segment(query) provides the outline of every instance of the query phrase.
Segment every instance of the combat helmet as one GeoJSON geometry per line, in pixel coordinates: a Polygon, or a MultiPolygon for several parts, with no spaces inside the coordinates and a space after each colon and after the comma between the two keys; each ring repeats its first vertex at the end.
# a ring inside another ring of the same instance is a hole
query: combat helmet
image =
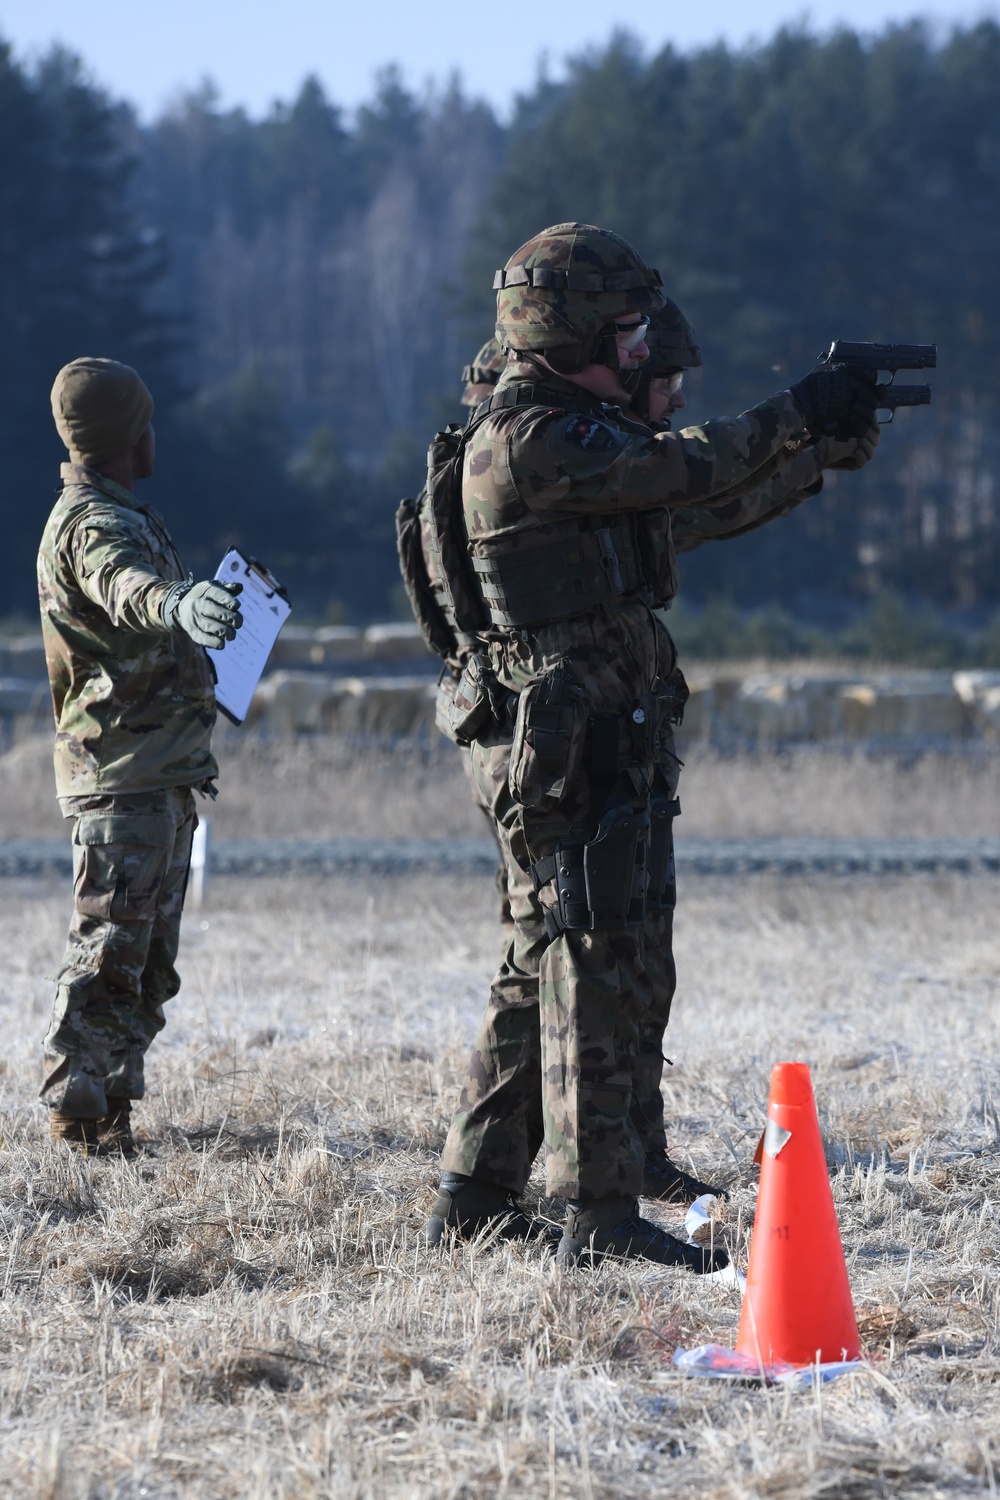
{"type": "Polygon", "coordinates": [[[663,306],[652,314],[645,341],[649,350],[649,358],[641,365],[635,385],[632,406],[639,413],[647,412],[649,389],[652,381],[684,370],[701,366],[703,362],[700,348],[693,329],[677,304],[671,298],[665,298],[663,306]]]}
{"type": "Polygon", "coordinates": [[[643,372],[654,378],[702,365],[702,354],[693,329],[677,304],[671,298],[665,298],[663,306],[652,314],[645,341],[651,354],[643,366],[643,372]]]}
{"type": "Polygon", "coordinates": [[[476,392],[476,387],[491,387],[495,386],[506,365],[506,355],[500,348],[495,338],[490,338],[480,348],[472,362],[464,367],[461,378],[466,385],[460,404],[467,406],[476,405],[484,396],[483,392],[476,392]]]}
{"type": "Polygon", "coordinates": [[[616,370],[619,366],[614,321],[630,314],[653,311],[664,305],[661,274],[644,263],[634,248],[616,233],[587,224],[572,222],[551,226],[527,241],[494,276],[497,297],[497,339],[501,349],[542,354],[551,366],[562,373],[576,373],[589,363],[604,363],[616,370]]]}

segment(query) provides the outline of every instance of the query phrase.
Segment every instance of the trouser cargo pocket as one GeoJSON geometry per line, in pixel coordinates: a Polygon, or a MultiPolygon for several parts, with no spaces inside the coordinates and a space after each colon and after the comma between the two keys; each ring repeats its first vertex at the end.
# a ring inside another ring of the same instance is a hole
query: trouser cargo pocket
{"type": "Polygon", "coordinates": [[[141,814],[92,812],[79,815],[74,832],[74,902],[80,916],[115,922],[151,922],[155,917],[160,891],[170,863],[175,836],[175,824],[171,815],[154,813],[141,814]]]}

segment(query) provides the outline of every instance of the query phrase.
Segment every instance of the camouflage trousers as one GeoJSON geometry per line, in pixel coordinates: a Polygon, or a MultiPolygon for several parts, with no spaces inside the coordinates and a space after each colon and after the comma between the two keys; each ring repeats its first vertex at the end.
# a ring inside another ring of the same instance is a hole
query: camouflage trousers
{"type": "Polygon", "coordinates": [[[501,928],[507,933],[513,925],[508,887],[508,870],[503,848],[497,836],[496,827],[491,809],[484,799],[473,770],[470,751],[467,747],[459,746],[463,768],[469,782],[475,804],[483,814],[498,849],[498,863],[494,878],[500,905],[500,918],[501,928]]]}
{"type": "Polygon", "coordinates": [[[49,1107],[82,1119],[100,1118],[108,1113],[108,1098],[141,1098],[144,1091],[144,1054],[165,1023],[163,1007],[181,988],[175,964],[196,817],[193,792],[187,787],[142,793],[103,795],[66,799],[63,806],[74,819],[74,911],[63,961],[55,977],[58,985],[50,1026],[44,1042],[47,1075],[40,1095],[49,1107]]]}
{"type": "Polygon", "coordinates": [[[443,1153],[443,1169],[491,1180],[516,1193],[524,1188],[537,1150],[544,1144],[547,1192],[577,1200],[639,1194],[644,1155],[663,1141],[662,1073],[662,1038],[673,992],[673,964],[669,952],[670,912],[654,919],[657,955],[647,970],[642,927],[600,931],[567,930],[550,939],[545,927],[545,910],[556,902],[552,884],[535,893],[529,868],[564,838],[578,836],[590,818],[589,784],[576,785],[554,810],[543,813],[517,805],[508,785],[510,744],[472,747],[471,766],[483,800],[491,807],[504,856],[514,926],[470,1060],[469,1070],[443,1153]]]}
{"type": "Polygon", "coordinates": [[[663,1044],[676,986],[676,972],[672,948],[674,911],[649,911],[643,930],[643,963],[647,984],[647,1006],[640,1023],[639,1046],[630,1117],[645,1156],[662,1153],[667,1147],[662,1086],[664,1061],[663,1044]]]}

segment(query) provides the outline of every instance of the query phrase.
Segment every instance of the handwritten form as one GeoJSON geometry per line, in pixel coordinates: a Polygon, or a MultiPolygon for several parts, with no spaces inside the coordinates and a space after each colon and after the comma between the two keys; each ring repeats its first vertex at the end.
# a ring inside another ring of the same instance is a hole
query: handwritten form
{"type": "Polygon", "coordinates": [[[289,603],[280,591],[280,585],[261,565],[247,559],[237,549],[229,549],[214,575],[217,581],[243,583],[243,593],[238,597],[244,623],[232,641],[227,641],[221,651],[212,650],[209,656],[216,673],[216,697],[219,708],[235,723],[241,724],[246,717],[253,694],[281,628],[291,612],[289,603]]]}

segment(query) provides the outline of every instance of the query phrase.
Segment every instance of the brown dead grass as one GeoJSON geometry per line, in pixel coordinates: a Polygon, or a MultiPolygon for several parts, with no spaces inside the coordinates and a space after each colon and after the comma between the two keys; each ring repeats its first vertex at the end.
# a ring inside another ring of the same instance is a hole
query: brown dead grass
{"type": "MultiPolygon", "coordinates": [[[[816,747],[725,756],[698,745],[680,745],[687,762],[681,784],[684,836],[976,837],[1000,831],[1000,759],[989,746],[902,756],[816,747]]],[[[266,740],[225,726],[218,735],[221,796],[210,808],[217,836],[224,838],[330,838],[348,836],[388,838],[485,837],[486,827],[469,794],[458,751],[441,739],[397,747],[359,746],[330,737],[266,740]]],[[[0,838],[67,836],[54,797],[50,737],[26,734],[0,757],[0,838]]]]}
{"type": "Polygon", "coordinates": [[[733,1339],[740,1309],[734,1292],[655,1267],[615,1267],[560,1277],[538,1252],[473,1245],[432,1257],[417,1243],[458,1078],[496,953],[493,886],[434,877],[417,882],[216,882],[206,912],[188,919],[181,962],[185,985],[150,1063],[150,1091],[137,1120],[156,1153],[133,1164],[81,1160],[46,1142],[36,1089],[38,1048],[69,897],[59,885],[4,882],[0,1198],[0,1495],[56,1500],[347,1497],[716,1497],[727,1500],[994,1494],[1000,1458],[997,1205],[1000,951],[992,880],[688,882],[679,916],[680,997],[669,1037],[668,1103],[678,1155],[733,1187],[727,1230],[742,1244],[753,1216],[752,1160],[773,1060],[798,1056],[811,1062],[869,1370],[811,1395],[683,1381],[668,1363],[675,1346],[733,1339]]]}

